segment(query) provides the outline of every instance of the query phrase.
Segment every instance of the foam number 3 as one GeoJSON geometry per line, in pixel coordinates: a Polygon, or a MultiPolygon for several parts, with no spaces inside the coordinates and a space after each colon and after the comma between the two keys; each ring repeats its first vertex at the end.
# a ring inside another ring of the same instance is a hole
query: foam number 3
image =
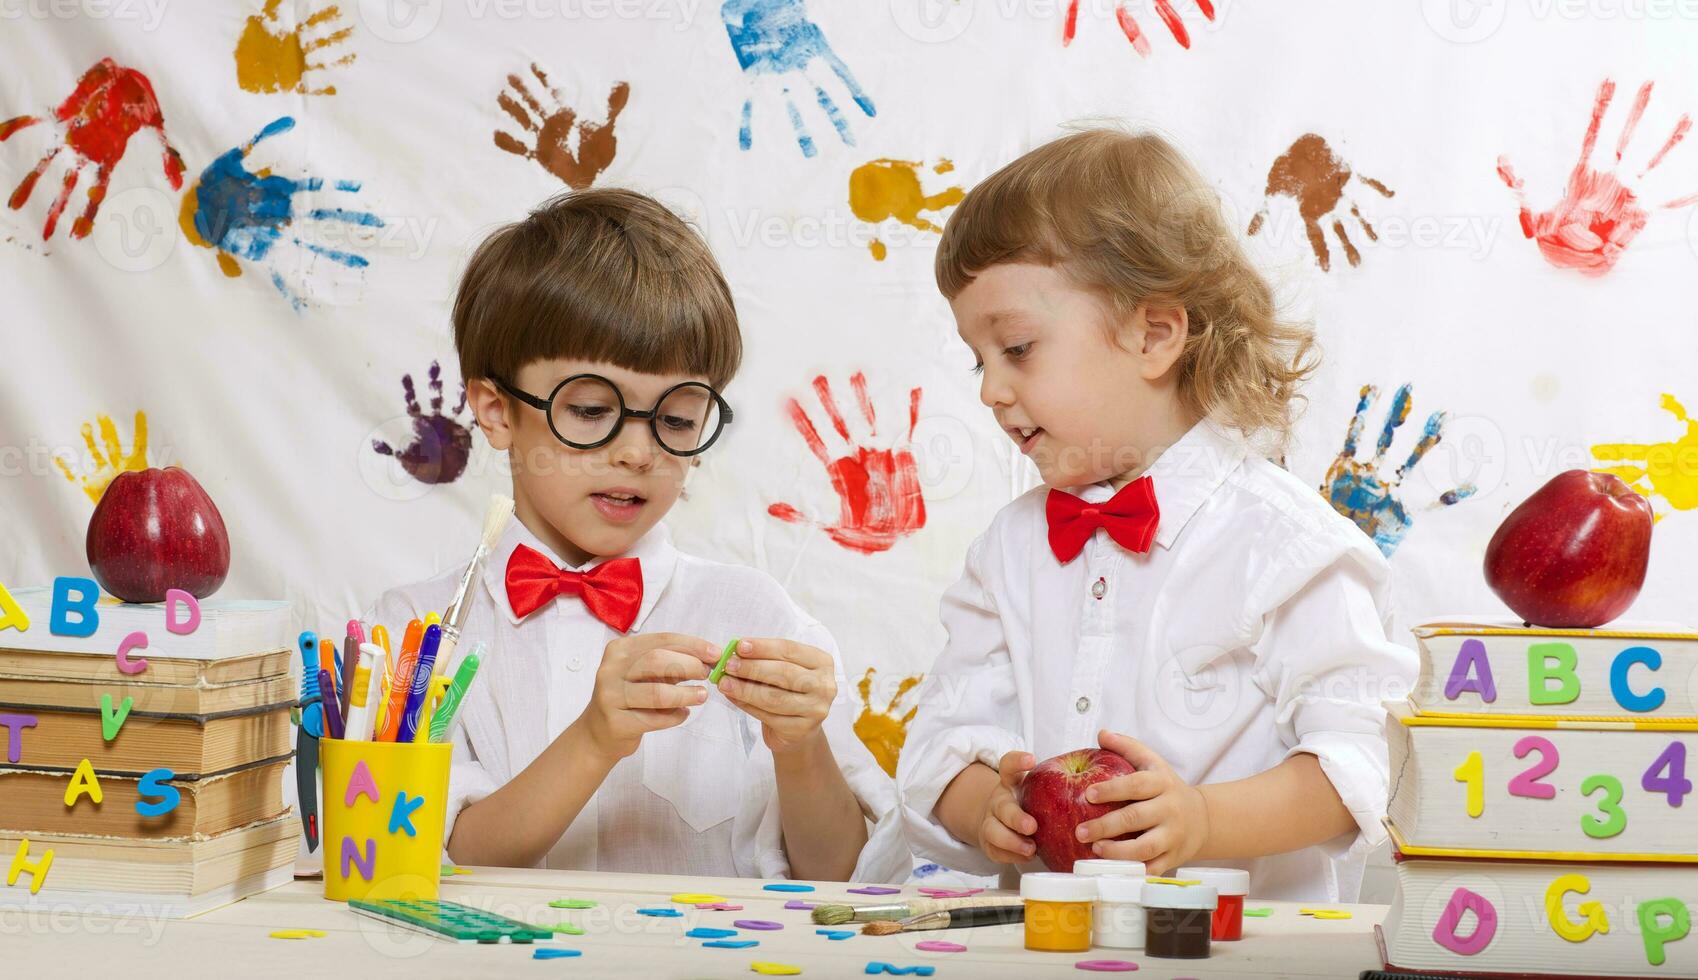
{"type": "Polygon", "coordinates": [[[1685,795],[1693,791],[1693,784],[1685,775],[1687,753],[1685,743],[1675,740],[1663,751],[1642,776],[1641,787],[1647,792],[1664,792],[1671,807],[1681,807],[1685,795]]]}
{"type": "Polygon", "coordinates": [[[1453,776],[1456,781],[1466,783],[1466,807],[1469,818],[1478,818],[1482,815],[1484,807],[1484,784],[1483,755],[1477,750],[1469,753],[1464,762],[1454,771],[1453,776]]]}
{"type": "Polygon", "coordinates": [[[1517,759],[1523,759],[1533,752],[1540,753],[1540,760],[1510,781],[1508,791],[1511,795],[1528,798],[1543,799],[1554,799],[1556,795],[1555,787],[1538,781],[1553,772],[1558,767],[1559,757],[1557,749],[1548,739],[1538,736],[1527,736],[1517,741],[1513,750],[1517,759]]]}
{"type": "Polygon", "coordinates": [[[1605,774],[1596,774],[1585,779],[1581,786],[1582,795],[1588,797],[1601,788],[1605,796],[1597,804],[1601,817],[1589,814],[1583,815],[1581,819],[1582,829],[1586,835],[1595,839],[1609,838],[1620,834],[1627,826],[1627,815],[1620,805],[1623,794],[1623,786],[1618,778],[1605,774]]]}

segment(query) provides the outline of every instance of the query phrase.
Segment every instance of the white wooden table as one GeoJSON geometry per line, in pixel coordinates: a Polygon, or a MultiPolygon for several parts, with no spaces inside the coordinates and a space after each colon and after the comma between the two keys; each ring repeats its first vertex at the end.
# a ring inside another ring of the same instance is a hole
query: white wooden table
{"type": "MultiPolygon", "coordinates": [[[[1082,959],[1120,959],[1136,962],[1140,980],[1230,977],[1353,978],[1378,965],[1372,930],[1386,912],[1385,906],[1337,906],[1354,913],[1351,919],[1320,920],[1299,915],[1297,904],[1249,901],[1275,910],[1269,918],[1246,918],[1242,942],[1217,943],[1208,961],[1160,960],[1137,950],[1095,949],[1082,955],[1024,951],[1019,925],[834,940],[818,935],[807,911],[784,910],[785,901],[876,903],[890,898],[847,895],[844,883],[815,883],[816,891],[802,895],[764,891],[760,880],[478,868],[443,880],[442,897],[529,922],[578,924],[586,935],[559,937],[555,945],[582,951],[580,958],[534,961],[532,945],[456,945],[373,921],[323,899],[321,882],[305,879],[188,921],[84,916],[66,912],[0,911],[0,976],[21,978],[78,977],[150,978],[285,976],[314,980],[362,980],[391,977],[620,976],[651,978],[753,978],[752,961],[800,965],[803,977],[864,977],[868,961],[934,966],[936,980],[1088,976],[1073,966],[1082,959]],[[732,928],[736,918],[782,922],[779,932],[740,931],[739,938],[761,941],[750,949],[709,949],[682,933],[697,926],[732,928]],[[639,916],[636,909],[669,906],[673,893],[715,894],[744,907],[743,911],[705,911],[679,904],[680,919],[639,916]],[[918,952],[913,945],[923,939],[944,939],[968,946],[962,953],[918,952]],[[321,929],[325,937],[299,940],[270,939],[272,930],[321,929]],[[547,902],[563,898],[594,899],[596,907],[583,910],[552,909],[547,902]]],[[[920,897],[912,885],[902,895],[920,897]]]]}

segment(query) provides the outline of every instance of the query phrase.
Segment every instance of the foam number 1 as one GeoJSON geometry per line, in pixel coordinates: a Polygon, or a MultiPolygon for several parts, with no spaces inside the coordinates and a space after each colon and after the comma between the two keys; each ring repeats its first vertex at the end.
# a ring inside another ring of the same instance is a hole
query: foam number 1
{"type": "Polygon", "coordinates": [[[1693,783],[1685,777],[1686,757],[1686,745],[1678,740],[1673,742],[1663,751],[1642,776],[1641,787],[1647,792],[1660,792],[1666,794],[1669,805],[1677,808],[1681,806],[1685,795],[1692,791],[1693,783]]]}
{"type": "Polygon", "coordinates": [[[1588,797],[1601,788],[1605,794],[1597,804],[1601,816],[1586,814],[1581,816],[1581,826],[1586,835],[1595,839],[1609,838],[1620,834],[1627,826],[1627,815],[1620,805],[1623,795],[1623,786],[1618,778],[1605,774],[1596,774],[1585,779],[1581,786],[1582,795],[1588,797]]]}
{"type": "Polygon", "coordinates": [[[1484,807],[1484,782],[1483,759],[1482,753],[1476,750],[1469,753],[1464,762],[1454,771],[1453,776],[1456,781],[1466,783],[1466,807],[1469,817],[1478,818],[1482,815],[1484,807]]]}
{"type": "Polygon", "coordinates": [[[1559,754],[1553,743],[1544,737],[1531,735],[1518,740],[1513,749],[1516,759],[1523,759],[1533,752],[1538,752],[1541,758],[1526,770],[1512,779],[1507,789],[1511,795],[1528,798],[1543,799],[1554,799],[1556,795],[1555,787],[1538,781],[1558,768],[1559,754]]]}

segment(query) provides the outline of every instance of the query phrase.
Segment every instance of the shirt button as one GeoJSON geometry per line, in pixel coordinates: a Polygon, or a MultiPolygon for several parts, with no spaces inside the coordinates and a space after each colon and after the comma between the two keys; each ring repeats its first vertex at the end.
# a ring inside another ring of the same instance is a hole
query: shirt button
{"type": "Polygon", "coordinates": [[[569,659],[568,664],[569,669],[576,671],[582,667],[582,661],[581,657],[574,655],[569,659]]]}
{"type": "Polygon", "coordinates": [[[1106,579],[1100,578],[1091,586],[1091,593],[1095,598],[1100,599],[1106,594],[1106,579]]]}
{"type": "Polygon", "coordinates": [[[1078,713],[1083,714],[1087,712],[1091,705],[1091,700],[1087,697],[1081,695],[1076,702],[1076,709],[1078,713]]]}

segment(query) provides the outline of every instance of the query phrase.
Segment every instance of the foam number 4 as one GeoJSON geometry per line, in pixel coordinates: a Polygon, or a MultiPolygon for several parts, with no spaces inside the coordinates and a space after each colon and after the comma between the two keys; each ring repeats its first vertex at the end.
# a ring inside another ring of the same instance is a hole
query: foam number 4
{"type": "Polygon", "coordinates": [[[1484,774],[1482,753],[1476,750],[1469,753],[1464,762],[1454,771],[1453,776],[1456,781],[1466,783],[1466,807],[1469,818],[1478,818],[1482,815],[1484,807],[1484,774]]]}
{"type": "Polygon", "coordinates": [[[1582,829],[1586,835],[1595,839],[1609,838],[1620,834],[1627,826],[1627,815],[1620,805],[1623,794],[1623,786],[1618,778],[1605,774],[1596,774],[1585,779],[1581,786],[1582,795],[1588,797],[1601,788],[1605,795],[1597,803],[1600,816],[1588,814],[1581,816],[1582,829]]]}
{"type": "Polygon", "coordinates": [[[1533,752],[1540,753],[1540,760],[1510,781],[1507,791],[1512,795],[1526,798],[1545,799],[1554,799],[1556,795],[1555,787],[1538,781],[1553,772],[1558,767],[1559,755],[1553,743],[1541,736],[1527,736],[1517,741],[1513,750],[1517,759],[1523,759],[1533,752]]]}
{"type": "Polygon", "coordinates": [[[1674,741],[1663,751],[1642,776],[1641,787],[1647,792],[1664,792],[1671,807],[1681,807],[1685,795],[1693,791],[1693,783],[1685,776],[1686,758],[1686,745],[1680,741],[1674,741]]]}

